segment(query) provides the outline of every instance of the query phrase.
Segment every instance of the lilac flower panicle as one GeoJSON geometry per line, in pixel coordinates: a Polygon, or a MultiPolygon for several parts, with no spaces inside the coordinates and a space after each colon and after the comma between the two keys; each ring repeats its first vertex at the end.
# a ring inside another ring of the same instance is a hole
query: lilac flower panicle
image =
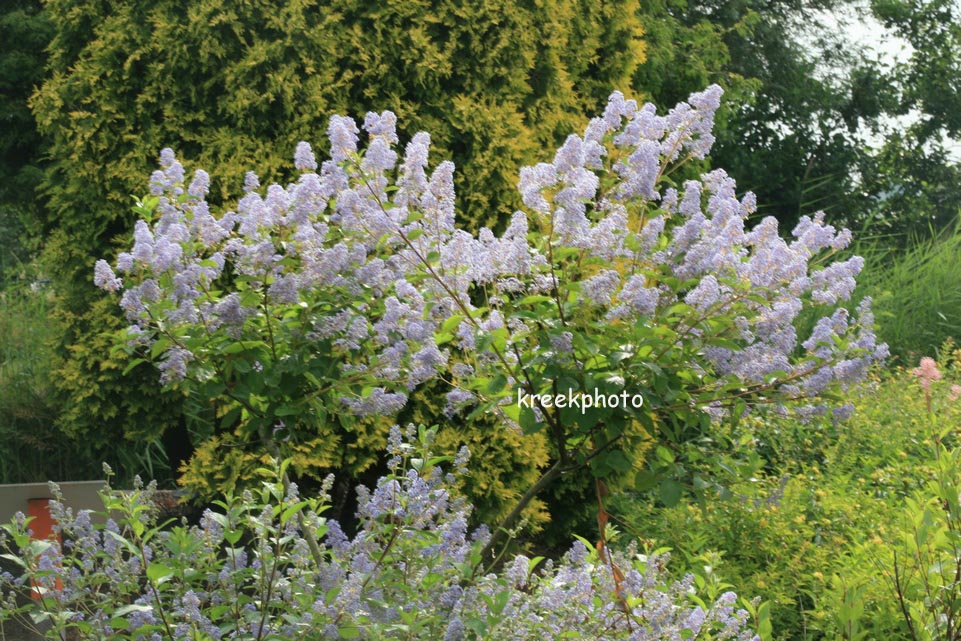
{"type": "Polygon", "coordinates": [[[115,292],[122,288],[122,283],[121,279],[117,278],[114,272],[107,262],[101,259],[96,261],[95,267],[94,282],[96,286],[111,292],[115,292]]]}
{"type": "Polygon", "coordinates": [[[536,211],[548,212],[551,206],[542,194],[543,190],[553,186],[558,181],[557,168],[553,165],[542,163],[532,167],[523,167],[520,172],[519,190],[525,205],[536,211]]]}
{"type": "Polygon", "coordinates": [[[582,293],[587,300],[594,304],[603,306],[609,304],[617,289],[620,284],[620,276],[615,270],[608,270],[591,277],[581,283],[582,293]]]}
{"type": "Polygon", "coordinates": [[[175,154],[171,148],[165,148],[160,151],[159,161],[161,168],[166,170],[173,166],[176,161],[175,154]]]}
{"type": "Polygon", "coordinates": [[[351,398],[343,398],[342,403],[360,416],[383,415],[392,415],[399,411],[406,403],[407,399],[406,395],[394,392],[389,392],[379,387],[373,389],[369,395],[361,399],[351,398]]]}
{"type": "Polygon", "coordinates": [[[449,161],[442,161],[430,176],[426,192],[422,198],[422,205],[429,216],[428,221],[429,227],[433,230],[448,234],[454,231],[455,214],[454,209],[455,200],[454,183],[454,164],[449,161]]]}
{"type": "Polygon", "coordinates": [[[310,144],[302,141],[297,144],[294,157],[296,168],[302,171],[315,171],[318,166],[313,153],[310,144]]]}
{"type": "Polygon", "coordinates": [[[209,190],[210,182],[210,177],[208,173],[201,169],[195,171],[194,177],[188,189],[188,194],[193,197],[199,199],[205,198],[209,190]]]}
{"type": "Polygon", "coordinates": [[[359,131],[353,119],[339,116],[335,116],[331,118],[328,130],[328,135],[331,145],[331,157],[334,162],[341,162],[357,151],[358,133],[359,131]]]}
{"type": "Polygon", "coordinates": [[[573,343],[573,334],[567,330],[558,335],[551,337],[551,347],[558,352],[570,354],[574,352],[573,343]]]}
{"type": "Polygon", "coordinates": [[[638,197],[649,200],[656,200],[660,198],[656,188],[657,180],[661,172],[661,153],[660,146],[652,140],[642,140],[637,148],[628,158],[626,162],[618,165],[616,169],[623,179],[617,193],[618,197],[624,200],[629,200],[638,197]]]}
{"type": "Polygon", "coordinates": [[[462,408],[476,400],[475,395],[470,391],[459,388],[455,388],[446,394],[446,402],[444,412],[446,416],[451,417],[455,416],[462,408]]]}
{"type": "Polygon", "coordinates": [[[370,143],[364,155],[362,166],[363,169],[370,172],[383,172],[392,170],[396,164],[397,156],[396,152],[392,149],[387,141],[381,137],[376,137],[370,143]]]}
{"type": "Polygon", "coordinates": [[[187,375],[187,368],[188,364],[194,357],[192,353],[180,347],[173,347],[167,352],[166,356],[158,367],[161,372],[161,382],[163,383],[183,381],[187,375]]]}
{"type": "Polygon", "coordinates": [[[245,193],[250,193],[255,191],[260,188],[260,184],[259,179],[256,173],[252,171],[248,171],[245,175],[244,184],[243,188],[245,193]]]}
{"type": "Polygon", "coordinates": [[[657,308],[659,295],[656,289],[647,287],[645,275],[634,275],[629,278],[617,296],[620,305],[612,308],[607,315],[609,319],[621,318],[628,314],[640,316],[652,316],[657,308]]]}
{"type": "Polygon", "coordinates": [[[365,117],[364,128],[372,137],[383,137],[388,144],[395,144],[399,141],[396,131],[397,118],[395,114],[389,111],[385,111],[379,114],[372,112],[368,112],[365,117]]]}
{"type": "Polygon", "coordinates": [[[716,278],[712,275],[707,275],[702,279],[698,285],[685,296],[685,302],[701,312],[706,311],[716,304],[721,299],[721,290],[716,278]]]}

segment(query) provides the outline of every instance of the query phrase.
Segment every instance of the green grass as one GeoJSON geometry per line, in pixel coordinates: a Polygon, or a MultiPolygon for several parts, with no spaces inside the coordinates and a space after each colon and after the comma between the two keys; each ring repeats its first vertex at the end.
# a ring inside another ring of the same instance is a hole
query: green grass
{"type": "Polygon", "coordinates": [[[54,403],[55,393],[50,374],[51,353],[49,343],[53,329],[49,316],[50,302],[42,289],[34,290],[28,285],[13,285],[0,292],[0,482],[22,482],[38,480],[43,473],[63,473],[66,461],[54,427],[57,414],[54,403]]]}
{"type": "Polygon", "coordinates": [[[0,290],[0,483],[88,480],[102,478],[102,462],[109,462],[118,473],[119,481],[129,482],[135,474],[155,479],[172,477],[165,453],[158,440],[151,441],[119,439],[96,447],[91,439],[73,438],[59,428],[60,397],[54,378],[56,355],[54,349],[61,331],[52,294],[47,287],[23,279],[0,290]]]}
{"type": "Polygon", "coordinates": [[[906,364],[915,364],[921,355],[933,355],[947,337],[961,337],[961,228],[955,226],[936,236],[916,241],[903,250],[885,249],[879,244],[865,248],[866,266],[860,278],[856,297],[869,295],[873,298],[879,337],[888,343],[893,354],[906,364]]]}
{"type": "Polygon", "coordinates": [[[53,370],[55,355],[53,345],[59,329],[55,317],[52,293],[43,284],[24,279],[8,284],[0,293],[0,483],[15,483],[98,479],[102,476],[101,461],[116,458],[103,452],[94,452],[86,443],[69,438],[58,427],[59,405],[53,370]]]}

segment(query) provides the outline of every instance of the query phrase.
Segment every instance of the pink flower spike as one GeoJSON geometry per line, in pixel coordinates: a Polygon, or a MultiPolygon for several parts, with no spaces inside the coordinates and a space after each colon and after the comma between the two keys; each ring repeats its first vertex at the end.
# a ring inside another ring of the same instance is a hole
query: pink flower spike
{"type": "Polygon", "coordinates": [[[913,370],[913,374],[919,378],[921,387],[926,391],[930,391],[931,383],[942,378],[941,372],[937,368],[936,361],[930,357],[925,357],[921,359],[919,367],[913,370]]]}
{"type": "Polygon", "coordinates": [[[961,385],[953,384],[950,389],[949,396],[949,400],[954,403],[961,395],[961,385]]]}

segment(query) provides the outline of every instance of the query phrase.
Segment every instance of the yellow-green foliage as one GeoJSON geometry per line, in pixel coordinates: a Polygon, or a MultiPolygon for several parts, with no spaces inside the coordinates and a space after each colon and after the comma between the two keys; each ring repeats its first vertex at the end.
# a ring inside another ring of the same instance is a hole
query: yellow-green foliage
{"type": "MultiPolygon", "coordinates": [[[[350,431],[344,432],[338,423],[309,425],[311,436],[299,434],[296,441],[285,439],[283,431],[277,434],[281,454],[290,460],[290,469],[295,476],[318,480],[334,470],[346,487],[382,462],[389,430],[394,421],[384,417],[353,420],[350,431]]],[[[270,464],[270,458],[262,443],[253,441],[238,429],[234,431],[212,431],[200,429],[195,436],[199,444],[192,458],[181,467],[179,483],[199,499],[211,499],[222,493],[235,491],[256,476],[256,470],[270,464]]],[[[221,419],[222,411],[214,409],[212,413],[221,419]]]]}
{"type": "MultiPolygon", "coordinates": [[[[463,444],[469,447],[471,454],[468,475],[457,479],[458,488],[471,498],[476,518],[481,522],[496,523],[505,517],[526,489],[537,480],[539,469],[548,463],[547,441],[542,434],[525,436],[515,429],[506,428],[489,417],[447,420],[443,416],[444,396],[428,386],[414,394],[411,405],[402,418],[419,424],[434,424],[440,422],[433,448],[437,454],[455,455],[463,444]]],[[[284,454],[291,458],[291,469],[297,475],[320,478],[334,469],[348,478],[358,478],[381,463],[391,421],[385,418],[355,421],[349,433],[317,425],[317,436],[309,441],[295,445],[283,444],[284,454]]],[[[267,463],[266,453],[257,444],[243,440],[232,433],[212,435],[201,443],[194,456],[183,468],[179,482],[199,498],[211,498],[219,492],[235,490],[255,475],[253,471],[267,463]]],[[[551,518],[543,502],[536,499],[524,513],[530,531],[537,531],[551,518]]]]}
{"type": "MultiPolygon", "coordinates": [[[[411,405],[404,418],[416,424],[439,424],[434,450],[447,454],[455,454],[463,444],[470,448],[471,456],[468,476],[458,479],[459,488],[471,499],[476,515],[482,522],[498,523],[509,513],[525,490],[534,484],[540,474],[539,470],[548,464],[549,454],[547,440],[543,433],[524,436],[518,429],[506,427],[491,416],[483,416],[471,419],[462,416],[451,419],[444,418],[445,401],[441,384],[423,386],[413,397],[411,405]]],[[[543,501],[534,499],[523,515],[533,530],[539,529],[551,518],[543,501]]]]}
{"type": "MultiPolygon", "coordinates": [[[[851,487],[839,485],[815,465],[795,477],[772,478],[735,488],[735,498],[699,505],[690,504],[632,515],[629,530],[644,536],[652,548],[666,546],[672,548],[678,572],[691,571],[708,579],[718,580],[735,586],[738,594],[770,601],[775,639],[801,639],[800,630],[828,632],[835,626],[832,577],[836,574],[849,581],[864,577],[861,570],[852,578],[848,564],[852,545],[861,541],[864,533],[874,531],[883,524],[887,515],[883,507],[851,487]]],[[[884,599],[885,587],[879,579],[862,598],[884,599]]]]}
{"type": "Polygon", "coordinates": [[[47,226],[94,249],[130,224],[129,193],[142,193],[160,148],[170,146],[191,165],[207,168],[220,195],[237,194],[245,171],[255,167],[264,180],[283,180],[298,139],[323,147],[327,121],[333,113],[362,117],[367,110],[395,110],[404,136],[424,129],[432,135],[437,157],[455,160],[463,221],[470,225],[495,224],[517,204],[514,186],[519,165],[541,158],[599,109],[612,89],[630,89],[632,73],[644,58],[636,3],[628,0],[601,2],[546,0],[530,7],[505,0],[488,0],[468,4],[419,0],[324,2],[300,0],[280,4],[261,0],[243,3],[208,0],[187,5],[170,1],[113,4],[52,0],[46,9],[57,31],[50,48],[48,78],[31,102],[38,126],[50,138],[52,162],[45,180],[52,210],[47,226]]]}
{"type": "Polygon", "coordinates": [[[932,384],[928,414],[928,399],[910,367],[880,373],[848,395],[856,410],[852,418],[841,424],[799,424],[769,418],[742,426],[756,431],[755,443],[774,464],[765,473],[732,486],[733,499],[681,504],[675,508],[658,508],[646,502],[619,501],[618,507],[628,531],[643,538],[651,548],[670,547],[674,552],[673,569],[680,573],[691,571],[704,580],[733,585],[740,595],[770,601],[774,639],[906,639],[904,626],[890,581],[890,551],[903,540],[911,494],[926,487],[938,468],[932,454],[937,439],[951,447],[960,443],[961,400],[953,400],[952,385],[961,382],[961,354],[947,343],[939,364],[944,377],[932,384]],[[851,636],[858,629],[867,636],[851,636]]]}
{"type": "MultiPolygon", "coordinates": [[[[263,183],[288,179],[295,143],[306,139],[322,154],[328,118],[334,113],[362,118],[367,111],[394,110],[404,138],[424,129],[432,136],[435,163],[448,158],[455,160],[461,222],[467,226],[496,225],[519,204],[515,186],[519,166],[550,157],[557,145],[600,109],[612,89],[631,90],[632,75],[645,57],[637,0],[572,0],[432,2],[426,0],[250,2],[146,0],[119,3],[49,0],[45,10],[54,28],[46,79],[31,101],[34,116],[50,147],[44,185],[48,215],[41,223],[46,242],[44,264],[54,279],[63,325],[55,371],[64,410],[59,420],[70,433],[153,438],[183,421],[182,398],[161,395],[149,366],[122,375],[123,365],[108,355],[99,333],[120,323],[91,286],[92,267],[133,225],[130,194],[144,194],[160,148],[171,146],[188,167],[203,167],[213,176],[211,202],[236,200],[246,171],[256,169],[263,183]]],[[[490,459],[478,454],[476,486],[496,515],[536,473],[540,445],[508,436],[476,439],[490,448],[490,459]]],[[[255,444],[234,442],[235,435],[194,427],[198,458],[185,468],[188,486],[228,485],[260,456],[255,444]]],[[[349,475],[369,468],[384,443],[384,426],[367,433],[319,434],[315,448],[293,453],[301,470],[346,466],[349,475]]],[[[473,429],[488,431],[488,425],[466,428],[464,440],[473,440],[473,429]]],[[[200,419],[216,410],[200,407],[200,419]]]]}

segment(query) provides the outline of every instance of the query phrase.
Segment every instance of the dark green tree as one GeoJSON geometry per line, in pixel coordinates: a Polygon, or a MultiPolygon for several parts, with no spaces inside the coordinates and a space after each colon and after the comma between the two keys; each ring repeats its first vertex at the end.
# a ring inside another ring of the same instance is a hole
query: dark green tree
{"type": "Polygon", "coordinates": [[[789,227],[799,216],[823,209],[836,219],[850,223],[858,206],[854,171],[864,147],[858,132],[861,120],[877,117],[877,108],[858,89],[858,79],[866,75],[861,63],[853,58],[836,33],[825,27],[818,11],[838,9],[850,3],[833,0],[786,0],[767,3],[753,0],[724,0],[705,5],[700,3],[687,19],[710,20],[723,30],[731,61],[729,70],[757,82],[755,91],[740,106],[720,135],[714,161],[734,175],[745,188],[755,191],[764,208],[759,214],[774,215],[789,227]]]}
{"type": "Polygon", "coordinates": [[[873,14],[915,48],[911,60],[893,69],[848,44],[843,29],[830,19],[859,11],[860,4],[851,0],[717,0],[697,3],[680,0],[647,4],[649,56],[637,75],[659,103],[668,104],[707,79],[729,88],[726,117],[722,117],[712,161],[736,177],[740,186],[757,192],[763,215],[774,214],[788,227],[801,215],[824,209],[835,221],[857,227],[868,225],[880,232],[903,232],[941,225],[957,213],[956,162],[948,155],[941,140],[958,134],[958,88],[961,84],[958,7],[949,0],[880,0],[873,5],[873,14]],[[913,118],[892,126],[892,118],[908,114],[913,118]]]}
{"type": "Polygon", "coordinates": [[[870,158],[863,171],[866,191],[872,195],[870,212],[876,225],[893,232],[908,230],[923,234],[930,230],[944,229],[961,211],[961,75],[961,4],[947,0],[879,0],[873,3],[874,13],[881,22],[911,46],[911,55],[892,70],[893,96],[891,114],[901,118],[880,129],[886,140],[881,150],[870,158]]]}
{"type": "Polygon", "coordinates": [[[0,7],[0,39],[4,44],[0,52],[0,286],[10,279],[16,268],[27,260],[30,243],[26,236],[39,211],[35,190],[41,179],[41,141],[28,106],[28,98],[42,81],[45,61],[45,49],[53,34],[53,25],[48,21],[38,0],[11,0],[0,7]]]}

